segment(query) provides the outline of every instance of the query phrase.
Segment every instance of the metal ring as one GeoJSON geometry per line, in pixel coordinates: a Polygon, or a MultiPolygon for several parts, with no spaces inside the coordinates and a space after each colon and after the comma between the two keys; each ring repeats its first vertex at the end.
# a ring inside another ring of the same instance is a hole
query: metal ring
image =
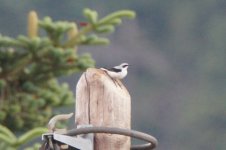
{"type": "Polygon", "coordinates": [[[150,150],[155,149],[158,143],[157,139],[154,137],[145,133],[140,132],[138,131],[126,129],[119,128],[107,127],[86,127],[84,128],[80,128],[74,129],[67,131],[66,135],[73,136],[79,135],[80,134],[97,133],[103,133],[116,134],[128,136],[149,142],[147,144],[135,145],[131,147],[131,150],[150,150]]]}

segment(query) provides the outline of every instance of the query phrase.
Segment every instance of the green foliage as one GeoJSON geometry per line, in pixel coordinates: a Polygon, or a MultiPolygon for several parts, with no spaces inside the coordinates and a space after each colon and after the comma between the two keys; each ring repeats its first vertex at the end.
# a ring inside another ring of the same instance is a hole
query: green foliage
{"type": "MultiPolygon", "coordinates": [[[[38,137],[42,134],[48,131],[47,130],[46,128],[35,128],[25,133],[19,137],[16,137],[7,127],[0,125],[0,149],[9,150],[17,150],[19,146],[26,143],[32,139],[36,137],[38,137]]],[[[34,148],[27,148],[30,150],[35,149],[33,150],[37,149],[38,146],[39,148],[39,144],[35,144],[34,148]]]]}
{"type": "Polygon", "coordinates": [[[26,81],[21,87],[22,92],[18,92],[14,94],[10,101],[5,101],[4,105],[1,105],[0,107],[2,111],[5,115],[0,118],[3,123],[2,124],[6,125],[16,130],[21,130],[21,129],[25,130],[38,125],[45,125],[48,121],[48,120],[52,115],[52,107],[57,107],[70,104],[73,102],[73,93],[69,89],[68,85],[65,83],[60,86],[56,79],[50,79],[52,80],[47,80],[45,84],[35,84],[32,82],[26,81]]]}
{"type": "Polygon", "coordinates": [[[1,98],[0,113],[1,111],[0,120],[1,123],[8,126],[12,129],[16,130],[25,129],[46,124],[47,120],[52,114],[52,107],[61,106],[73,102],[73,95],[66,84],[59,85],[55,78],[64,75],[68,75],[72,73],[80,71],[93,66],[94,62],[88,54],[84,54],[80,56],[77,55],[75,50],[73,47],[67,48],[58,47],[53,45],[54,41],[50,38],[46,37],[36,37],[31,39],[25,36],[19,36],[15,39],[9,37],[1,36],[0,39],[0,66],[1,70],[0,75],[0,84],[1,98]]]}
{"type": "Polygon", "coordinates": [[[109,40],[105,38],[99,37],[98,38],[97,34],[104,34],[102,33],[108,34],[114,32],[115,28],[115,26],[121,24],[122,20],[123,17],[128,18],[130,19],[135,17],[135,13],[133,11],[127,10],[118,11],[111,14],[101,19],[98,19],[98,14],[96,11],[86,8],[83,12],[85,18],[86,18],[88,22],[87,26],[81,29],[75,37],[66,42],[64,46],[70,46],[78,44],[80,45],[83,44],[95,45],[102,44],[108,44],[109,42],[109,40]],[[83,35],[88,33],[92,33],[91,34],[85,35],[83,35]]]}

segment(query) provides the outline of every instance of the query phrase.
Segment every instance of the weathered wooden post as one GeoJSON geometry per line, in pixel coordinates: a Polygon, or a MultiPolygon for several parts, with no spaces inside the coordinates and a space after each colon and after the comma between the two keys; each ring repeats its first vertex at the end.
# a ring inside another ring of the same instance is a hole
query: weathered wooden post
{"type": "MultiPolygon", "coordinates": [[[[86,72],[83,73],[77,84],[76,93],[76,116],[75,120],[77,125],[85,125],[90,124],[94,126],[115,127],[129,129],[131,128],[131,99],[130,95],[124,85],[119,81],[120,86],[115,84],[109,76],[102,70],[93,68],[89,68],[86,72]]],[[[129,150],[131,142],[130,143],[130,138],[125,136],[99,133],[95,134],[94,145],[94,150],[129,150]]]]}

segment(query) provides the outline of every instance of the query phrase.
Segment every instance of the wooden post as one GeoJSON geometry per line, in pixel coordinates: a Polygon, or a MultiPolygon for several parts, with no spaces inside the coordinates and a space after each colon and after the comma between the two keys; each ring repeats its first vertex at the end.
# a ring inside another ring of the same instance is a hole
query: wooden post
{"type": "MultiPolygon", "coordinates": [[[[84,125],[91,124],[94,126],[115,127],[129,129],[131,128],[131,99],[129,94],[127,90],[121,82],[122,81],[117,81],[121,86],[115,84],[111,78],[104,71],[99,69],[89,68],[81,77],[78,82],[76,90],[76,116],[75,120],[77,125],[84,125]]],[[[94,150],[130,150],[130,138],[125,136],[119,135],[103,134],[95,134],[94,145],[94,150]]]]}

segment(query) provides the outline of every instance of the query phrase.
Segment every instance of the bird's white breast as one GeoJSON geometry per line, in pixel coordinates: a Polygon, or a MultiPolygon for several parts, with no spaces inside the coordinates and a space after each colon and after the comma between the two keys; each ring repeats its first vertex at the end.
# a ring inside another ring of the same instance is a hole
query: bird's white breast
{"type": "Polygon", "coordinates": [[[107,71],[107,72],[109,75],[110,76],[113,78],[118,79],[123,79],[127,74],[127,70],[123,70],[122,72],[117,72],[107,71]]]}

